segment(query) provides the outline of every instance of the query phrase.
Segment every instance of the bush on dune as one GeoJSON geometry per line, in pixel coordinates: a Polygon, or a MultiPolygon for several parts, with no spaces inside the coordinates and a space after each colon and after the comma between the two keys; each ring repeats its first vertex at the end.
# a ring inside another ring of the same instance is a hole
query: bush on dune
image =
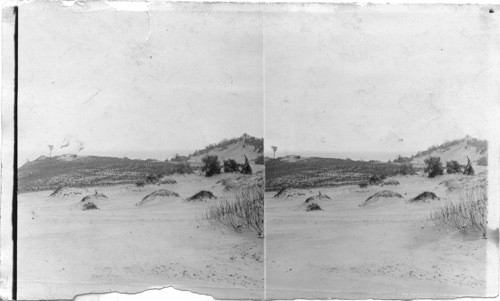
{"type": "Polygon", "coordinates": [[[147,174],[145,182],[148,183],[157,183],[163,175],[162,173],[157,173],[159,174],[147,174]]]}
{"type": "Polygon", "coordinates": [[[91,210],[95,210],[100,209],[92,202],[87,202],[83,204],[82,209],[84,211],[91,210]]]}
{"type": "Polygon", "coordinates": [[[463,174],[468,175],[474,175],[474,173],[475,173],[470,160],[467,156],[468,162],[467,164],[464,168],[463,174]]]}
{"type": "Polygon", "coordinates": [[[230,200],[226,199],[210,206],[205,213],[205,219],[213,224],[224,227],[233,231],[240,233],[243,229],[247,229],[256,232],[259,237],[263,237],[264,223],[264,194],[262,189],[254,187],[242,190],[240,192],[236,193],[234,199],[230,200]]]}
{"type": "Polygon", "coordinates": [[[444,170],[440,157],[430,157],[426,159],[425,158],[424,162],[426,165],[424,171],[426,173],[427,173],[429,178],[433,178],[438,175],[442,175],[444,171],[444,170]]]}
{"type": "Polygon", "coordinates": [[[306,210],[307,212],[312,211],[321,211],[322,209],[318,204],[314,203],[311,203],[307,205],[306,210]]]}
{"type": "Polygon", "coordinates": [[[486,238],[487,222],[487,196],[486,192],[479,190],[474,190],[466,193],[461,196],[458,203],[449,202],[439,209],[431,213],[430,220],[433,221],[436,226],[447,229],[457,230],[463,233],[472,232],[480,232],[484,238],[486,238]]]}
{"type": "Polygon", "coordinates": [[[248,158],[245,156],[244,155],[245,159],[245,163],[241,166],[241,173],[248,174],[252,174],[252,170],[250,165],[249,162],[248,158]]]}
{"type": "Polygon", "coordinates": [[[412,175],[416,174],[416,173],[412,165],[410,164],[404,164],[400,166],[399,170],[399,174],[404,175],[412,175]]]}
{"type": "Polygon", "coordinates": [[[228,173],[229,172],[235,172],[239,170],[239,165],[236,161],[232,159],[228,159],[223,161],[223,166],[224,172],[228,173]]]}
{"type": "Polygon", "coordinates": [[[210,177],[216,174],[220,174],[221,170],[221,166],[217,155],[209,155],[211,156],[206,156],[202,158],[202,161],[203,165],[201,169],[202,172],[204,172],[206,177],[210,177]]]}
{"type": "Polygon", "coordinates": [[[182,163],[177,163],[174,168],[174,172],[180,174],[189,174],[193,173],[193,169],[189,163],[185,162],[180,162],[182,163]]]}
{"type": "Polygon", "coordinates": [[[446,162],[446,172],[449,174],[457,173],[461,172],[462,167],[456,160],[453,160],[446,162]]]}

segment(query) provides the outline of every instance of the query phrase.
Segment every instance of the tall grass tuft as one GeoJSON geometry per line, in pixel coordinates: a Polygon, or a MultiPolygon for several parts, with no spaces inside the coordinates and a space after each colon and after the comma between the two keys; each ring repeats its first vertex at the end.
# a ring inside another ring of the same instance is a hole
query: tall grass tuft
{"type": "Polygon", "coordinates": [[[486,238],[487,220],[487,195],[485,191],[479,190],[472,190],[474,191],[469,191],[462,195],[457,203],[448,202],[439,209],[431,213],[430,218],[435,224],[437,226],[447,229],[458,230],[463,233],[472,232],[481,232],[484,238],[486,238]]]}
{"type": "Polygon", "coordinates": [[[264,225],[264,194],[261,188],[254,187],[252,188],[242,189],[236,193],[233,199],[223,199],[210,206],[205,213],[204,218],[214,225],[221,226],[239,233],[244,229],[255,231],[259,237],[263,237],[264,225]]]}

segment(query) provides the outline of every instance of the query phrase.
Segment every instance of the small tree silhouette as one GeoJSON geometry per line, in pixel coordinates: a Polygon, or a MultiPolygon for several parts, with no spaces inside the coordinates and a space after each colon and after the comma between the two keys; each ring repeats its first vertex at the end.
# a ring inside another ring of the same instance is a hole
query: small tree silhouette
{"type": "Polygon", "coordinates": [[[442,175],[444,170],[442,163],[440,160],[440,157],[430,157],[424,160],[426,166],[424,170],[425,173],[428,173],[428,177],[431,178],[435,177],[437,175],[442,175]]]}
{"type": "Polygon", "coordinates": [[[275,154],[278,148],[277,146],[271,146],[271,147],[273,151],[273,158],[275,158],[275,154]]]}
{"type": "Polygon", "coordinates": [[[244,158],[245,156],[245,162],[242,166],[241,168],[241,172],[247,174],[251,174],[252,172],[252,170],[249,164],[248,158],[247,158],[245,154],[244,158]]]}
{"type": "Polygon", "coordinates": [[[49,151],[50,149],[49,156],[50,158],[51,156],[51,154],[54,147],[53,145],[48,145],[49,151]]]}
{"type": "Polygon", "coordinates": [[[220,174],[221,170],[221,166],[219,161],[218,160],[218,156],[214,155],[210,155],[202,158],[202,161],[203,165],[201,169],[201,171],[205,173],[205,176],[210,177],[214,175],[215,174],[220,174]]]}
{"type": "Polygon", "coordinates": [[[464,169],[463,173],[466,175],[474,175],[474,170],[471,164],[470,158],[468,157],[467,156],[468,162],[464,169]]]}
{"type": "Polygon", "coordinates": [[[446,162],[446,170],[448,174],[459,173],[461,170],[462,166],[455,160],[451,160],[451,161],[446,162]]]}
{"type": "Polygon", "coordinates": [[[229,160],[224,160],[223,163],[224,172],[233,172],[238,171],[239,165],[236,161],[232,159],[227,159],[229,160]]]}

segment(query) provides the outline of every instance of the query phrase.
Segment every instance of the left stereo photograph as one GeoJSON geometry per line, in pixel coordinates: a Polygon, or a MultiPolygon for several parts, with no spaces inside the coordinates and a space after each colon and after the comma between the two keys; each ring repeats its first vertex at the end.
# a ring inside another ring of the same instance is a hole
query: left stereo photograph
{"type": "Polygon", "coordinates": [[[69,299],[83,293],[116,291],[133,293],[156,287],[173,286],[178,289],[210,295],[218,299],[262,299],[264,292],[264,240],[263,37],[262,13],[248,5],[189,3],[148,5],[147,9],[125,11],[98,3],[77,3],[69,7],[57,2],[40,2],[18,7],[17,76],[17,189],[14,200],[17,206],[17,262],[17,299],[69,299]]]}

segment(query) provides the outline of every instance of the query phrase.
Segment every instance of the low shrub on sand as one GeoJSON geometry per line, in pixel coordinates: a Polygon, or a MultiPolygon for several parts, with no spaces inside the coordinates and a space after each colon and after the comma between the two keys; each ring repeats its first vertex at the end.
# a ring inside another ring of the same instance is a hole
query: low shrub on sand
{"type": "Polygon", "coordinates": [[[210,191],[204,190],[202,190],[185,200],[188,202],[193,201],[205,201],[208,199],[217,199],[217,197],[210,191]]]}
{"type": "Polygon", "coordinates": [[[427,191],[421,193],[417,196],[408,200],[408,203],[421,202],[429,202],[429,200],[433,200],[435,199],[440,200],[440,199],[435,193],[427,191]]]}
{"type": "Polygon", "coordinates": [[[80,202],[86,202],[92,199],[107,198],[107,196],[101,193],[99,193],[98,194],[97,189],[94,194],[88,195],[83,198],[82,199],[80,202]]]}
{"type": "Polygon", "coordinates": [[[448,174],[459,173],[461,172],[462,168],[462,166],[456,160],[452,160],[447,162],[446,163],[446,170],[448,174]]]}
{"type": "Polygon", "coordinates": [[[95,210],[100,209],[92,202],[87,202],[83,204],[82,209],[82,210],[86,211],[87,210],[95,210]]]}
{"type": "Polygon", "coordinates": [[[463,233],[472,232],[478,232],[482,234],[483,238],[486,238],[487,222],[487,194],[481,190],[473,190],[467,192],[462,195],[457,203],[448,202],[439,209],[430,214],[430,219],[436,226],[448,229],[457,230],[463,233]]]}
{"type": "Polygon", "coordinates": [[[249,163],[249,161],[247,157],[246,156],[245,154],[244,158],[245,156],[245,163],[241,165],[241,173],[248,174],[252,174],[252,169],[249,163]]]}
{"type": "Polygon", "coordinates": [[[468,161],[467,165],[464,167],[463,174],[468,175],[474,175],[474,173],[475,173],[470,160],[467,156],[468,161]]]}
{"type": "Polygon", "coordinates": [[[368,198],[361,204],[358,206],[362,207],[366,206],[377,201],[382,198],[403,198],[401,194],[391,191],[387,190],[383,190],[374,194],[368,198]]]}
{"type": "Polygon", "coordinates": [[[430,157],[426,159],[425,158],[424,162],[426,165],[424,172],[427,173],[429,178],[433,178],[438,175],[442,175],[444,171],[444,168],[441,161],[440,157],[430,157]]]}
{"type": "Polygon", "coordinates": [[[50,195],[52,197],[67,196],[74,195],[78,195],[82,194],[81,190],[77,189],[79,188],[63,187],[58,187],[57,189],[53,191],[50,195]]]}
{"type": "Polygon", "coordinates": [[[315,203],[309,203],[306,208],[306,210],[307,212],[312,211],[319,211],[323,209],[317,204],[315,203]]]}
{"type": "Polygon", "coordinates": [[[218,156],[214,155],[210,155],[202,158],[202,161],[203,165],[201,169],[202,172],[204,172],[206,177],[210,177],[216,174],[220,174],[221,170],[221,166],[219,161],[218,160],[218,156]]]}
{"type": "Polygon", "coordinates": [[[279,197],[284,194],[284,193],[287,189],[288,188],[283,188],[279,190],[273,197],[275,198],[279,197]]]}
{"type": "Polygon", "coordinates": [[[327,195],[323,194],[322,195],[320,191],[318,194],[318,195],[313,196],[306,199],[305,202],[306,203],[312,203],[314,201],[322,199],[327,199],[331,200],[331,198],[327,195]]]}
{"type": "Polygon", "coordinates": [[[160,180],[158,184],[176,184],[177,182],[176,180],[170,179],[162,179],[164,180],[160,180]]]}
{"type": "Polygon", "coordinates": [[[167,197],[179,197],[179,195],[175,192],[165,189],[161,189],[153,192],[144,197],[142,200],[137,203],[136,202],[136,206],[140,206],[153,201],[158,198],[167,197]]]}
{"type": "Polygon", "coordinates": [[[213,224],[224,227],[233,231],[240,233],[243,229],[247,229],[256,232],[259,237],[263,237],[264,225],[264,194],[262,189],[254,187],[256,188],[247,188],[236,193],[233,199],[226,199],[222,200],[217,203],[210,206],[205,213],[204,218],[213,224]]]}
{"type": "Polygon", "coordinates": [[[228,173],[231,172],[235,172],[239,171],[239,165],[236,161],[232,159],[228,159],[223,161],[223,166],[224,172],[228,173]]]}

